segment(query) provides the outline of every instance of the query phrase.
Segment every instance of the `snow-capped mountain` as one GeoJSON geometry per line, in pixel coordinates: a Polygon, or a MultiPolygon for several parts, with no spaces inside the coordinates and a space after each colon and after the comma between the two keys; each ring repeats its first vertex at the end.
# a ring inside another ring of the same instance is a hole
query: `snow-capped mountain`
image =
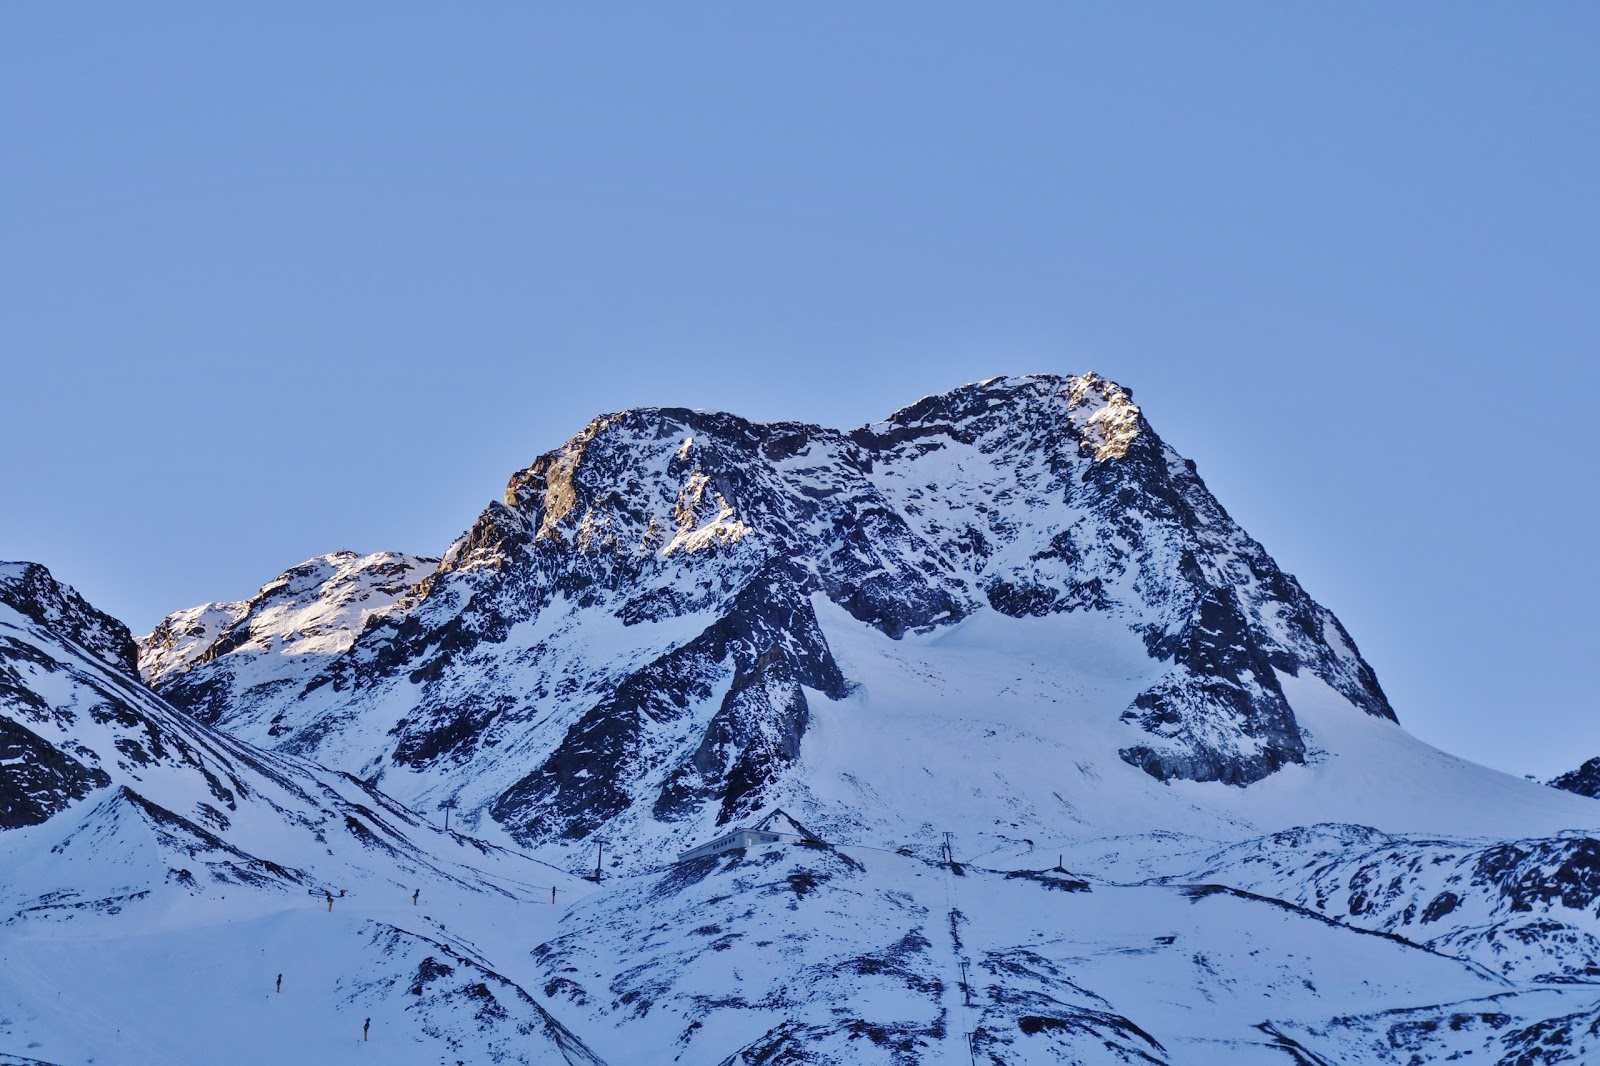
{"type": "MultiPolygon", "coordinates": [[[[1092,376],[999,378],[934,397],[852,432],[677,409],[642,409],[598,418],[569,443],[513,475],[505,493],[408,593],[421,561],[389,556],[314,560],[268,584],[251,604],[201,607],[172,616],[142,642],[145,677],[173,701],[249,740],[359,770],[412,802],[459,801],[471,825],[497,823],[524,845],[674,826],[679,841],[778,801],[824,820],[847,818],[827,790],[843,787],[898,834],[918,797],[876,795],[817,731],[881,732],[893,716],[868,707],[920,687],[967,644],[1004,673],[1015,649],[1029,665],[1000,687],[985,677],[972,696],[1017,709],[998,715],[997,766],[1013,756],[1022,723],[1085,777],[1135,769],[1149,787],[1173,780],[1248,785],[1315,759],[1280,678],[1315,680],[1361,714],[1392,722],[1395,715],[1345,630],[1226,515],[1187,462],[1160,441],[1123,388],[1092,376]],[[367,610],[341,609],[354,590],[380,590],[367,610]],[[303,616],[329,620],[313,641],[297,625],[303,616]],[[894,662],[903,676],[872,676],[894,662]]],[[[987,823],[1007,824],[1010,811],[1075,805],[1016,777],[984,789],[987,823]]],[[[892,733],[870,738],[900,752],[909,739],[892,733]]],[[[957,729],[971,728],[983,712],[963,707],[957,729]]]]}
{"type": "MultiPolygon", "coordinates": [[[[277,800],[282,841],[227,809],[217,838],[320,885],[368,885],[331,914],[350,928],[299,961],[335,1002],[294,1014],[294,1056],[314,1062],[352,1053],[351,1011],[388,1010],[415,1061],[717,1064],[1380,1063],[1600,1061],[1594,990],[1600,975],[1600,813],[1593,800],[1465,763],[1406,734],[1348,633],[1239,528],[1117,384],[1091,376],[997,378],[928,399],[853,432],[654,407],[604,416],[520,472],[440,559],[341,552],[294,567],[249,600],[177,611],[138,644],[145,691],[127,673],[126,635],[112,621],[81,619],[64,589],[19,612],[34,649],[86,676],[120,678],[135,711],[232,759],[234,796],[263,795],[254,767],[328,787],[396,828],[394,845],[348,873],[299,839],[345,843],[347,809],[329,799],[277,800]],[[450,803],[465,827],[577,874],[604,858],[598,886],[431,827],[376,787],[419,810],[450,803]],[[441,899],[433,912],[388,905],[411,882],[441,899]],[[676,861],[739,825],[746,847],[676,861]]],[[[0,837],[53,846],[133,772],[68,730],[29,743],[57,777],[24,789],[35,824],[0,837]]],[[[316,898],[292,911],[251,903],[243,929],[159,927],[200,973],[210,953],[302,945],[330,918],[316,898]]],[[[79,872],[32,844],[28,885],[98,883],[117,871],[116,849],[92,852],[79,872]]],[[[44,917],[17,915],[0,947],[38,972],[67,973],[84,958],[27,939],[44,917]]],[[[182,816],[204,827],[210,788],[183,769],[182,816]]],[[[13,664],[21,700],[61,700],[59,685],[13,664]]],[[[44,998],[31,994],[29,1022],[0,1032],[59,1034],[44,998]]],[[[255,1025],[267,1008],[242,996],[218,1012],[255,1025]]],[[[154,884],[172,864],[162,858],[123,883],[154,884]]],[[[107,932],[126,916],[93,911],[107,932]]]]}

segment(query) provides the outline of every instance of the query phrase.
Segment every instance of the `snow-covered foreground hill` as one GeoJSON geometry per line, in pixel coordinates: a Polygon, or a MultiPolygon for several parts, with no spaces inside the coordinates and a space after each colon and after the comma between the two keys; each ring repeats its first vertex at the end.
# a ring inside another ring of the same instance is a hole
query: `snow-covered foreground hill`
{"type": "Polygon", "coordinates": [[[352,1040],[371,1016],[385,1062],[437,1063],[443,1048],[514,1056],[511,1061],[593,1062],[578,1040],[494,968],[475,942],[497,945],[553,924],[550,891],[569,897],[589,886],[562,871],[433,825],[357,779],[287,756],[253,749],[174,710],[138,681],[127,631],[30,563],[0,565],[0,986],[0,1060],[74,1063],[340,1062],[375,1053],[352,1040]]]}
{"type": "Polygon", "coordinates": [[[1452,758],[1406,734],[1348,633],[1238,527],[1117,385],[1088,377],[996,379],[929,399],[852,433],[667,408],[608,415],[527,468],[440,559],[342,552],[293,567],[247,601],[180,610],[140,642],[138,678],[126,632],[33,566],[0,569],[0,1053],[51,1062],[528,1062],[745,1066],[954,1063],[1550,1063],[1600,1060],[1600,804],[1452,758]],[[677,853],[780,808],[816,833],[679,863],[677,853]],[[442,801],[481,842],[427,823],[442,801]],[[604,847],[604,882],[581,881],[604,847]]]}
{"type": "MultiPolygon", "coordinates": [[[[596,1050],[615,1062],[842,1063],[1404,1063],[1446,1048],[1461,1061],[1500,1062],[1504,1050],[1540,1042],[1528,1032],[1546,1019],[1593,1008],[1593,986],[1546,984],[1533,993],[1477,965],[1388,934],[1359,931],[1306,909],[1214,882],[1120,884],[1052,866],[1003,869],[858,848],[819,848],[787,843],[686,863],[629,881],[578,902],[556,936],[535,951],[544,990],[564,1017],[586,1020],[596,1050]],[[1395,1009],[1409,1012],[1391,1023],[1409,1035],[1392,1045],[1385,1018],[1395,1009]],[[1469,1035],[1451,1019],[1474,1017],[1469,1035]]],[[[1572,1029],[1550,1054],[1506,1061],[1585,1062],[1600,1052],[1595,1035],[1572,1029]]]]}
{"type": "Polygon", "coordinates": [[[286,896],[239,907],[220,895],[210,904],[179,898],[118,914],[97,915],[65,929],[14,919],[0,930],[0,1064],[10,1055],[53,1063],[166,1064],[400,1063],[421,1066],[457,1062],[598,1063],[581,1040],[496,968],[476,944],[523,948],[547,935],[555,920],[548,898],[513,908],[504,901],[460,898],[444,889],[427,889],[439,897],[412,908],[408,893],[363,891],[337,900],[334,912],[327,913],[320,898],[286,896]]]}

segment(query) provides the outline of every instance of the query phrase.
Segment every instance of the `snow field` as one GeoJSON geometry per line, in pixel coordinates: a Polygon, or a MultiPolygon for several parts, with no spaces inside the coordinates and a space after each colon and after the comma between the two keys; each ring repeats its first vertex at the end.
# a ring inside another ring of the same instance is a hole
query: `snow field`
{"type": "MultiPolygon", "coordinates": [[[[426,900],[415,909],[398,889],[387,902],[362,895],[337,899],[331,914],[320,896],[287,901],[276,910],[228,918],[203,906],[190,922],[181,903],[153,917],[129,914],[60,936],[52,929],[0,930],[1,1049],[58,1063],[169,1064],[395,1063],[404,1066],[480,1061],[483,1039],[470,1009],[423,1005],[410,989],[425,957],[462,968],[440,948],[447,944],[470,959],[479,940],[513,961],[551,933],[563,908],[533,903],[485,905],[485,900],[426,900]],[[361,1024],[372,1018],[371,1040],[361,1041],[361,1024]],[[273,990],[278,973],[285,978],[281,995],[273,990]]],[[[567,1061],[546,1042],[525,1037],[511,1061],[537,1063],[567,1061]]]]}

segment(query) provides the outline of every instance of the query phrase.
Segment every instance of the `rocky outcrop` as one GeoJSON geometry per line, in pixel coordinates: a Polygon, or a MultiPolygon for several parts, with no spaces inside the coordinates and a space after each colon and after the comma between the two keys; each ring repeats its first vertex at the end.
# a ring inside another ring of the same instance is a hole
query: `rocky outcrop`
{"type": "Polygon", "coordinates": [[[657,817],[673,821],[703,803],[716,803],[718,825],[761,808],[765,786],[796,758],[809,714],[803,686],[840,699],[846,683],[830,652],[808,598],[804,570],[775,563],[742,589],[726,613],[698,636],[633,673],[575,723],[544,764],[501,796],[494,814],[530,838],[553,833],[581,837],[635,803],[634,782],[666,775],[651,806],[657,817]],[[693,749],[669,759],[655,755],[647,734],[690,713],[695,704],[710,700],[720,691],[723,695],[693,749]]]}
{"type": "Polygon", "coordinates": [[[1548,782],[1551,787],[1592,798],[1600,798],[1600,757],[1589,760],[1573,771],[1560,775],[1548,782]]]}
{"type": "Polygon", "coordinates": [[[0,562],[0,601],[31,621],[76,644],[100,661],[125,672],[136,673],[140,651],[125,624],[96,609],[70,587],[58,583],[44,566],[28,562],[0,562]]]}
{"type": "Polygon", "coordinates": [[[1396,937],[1478,964],[1507,978],[1560,983],[1591,980],[1600,975],[1600,922],[1595,915],[1600,896],[1600,839],[1575,830],[1558,837],[1489,842],[1387,834],[1365,826],[1326,824],[1295,829],[1237,843],[1208,857],[1203,865],[1171,880],[1185,882],[1217,882],[1277,897],[1342,923],[1396,937]]]}
{"type": "MultiPolygon", "coordinates": [[[[17,722],[0,719],[0,805],[0,829],[10,829],[42,823],[77,800],[110,783],[110,776],[96,766],[87,766],[17,722]]],[[[12,701],[18,698],[18,691],[11,678],[0,679],[0,700],[12,701]]],[[[0,673],[10,673],[6,667],[0,667],[0,673]]]]}

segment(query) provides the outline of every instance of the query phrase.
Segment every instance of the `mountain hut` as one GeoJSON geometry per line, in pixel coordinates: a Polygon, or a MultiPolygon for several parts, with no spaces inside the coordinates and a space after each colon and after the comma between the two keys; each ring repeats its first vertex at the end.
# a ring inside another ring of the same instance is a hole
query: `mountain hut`
{"type": "Polygon", "coordinates": [[[819,838],[779,808],[775,808],[752,826],[734,829],[712,840],[680,853],[676,861],[680,862],[760,845],[776,843],[787,837],[811,844],[822,844],[819,838]]]}

